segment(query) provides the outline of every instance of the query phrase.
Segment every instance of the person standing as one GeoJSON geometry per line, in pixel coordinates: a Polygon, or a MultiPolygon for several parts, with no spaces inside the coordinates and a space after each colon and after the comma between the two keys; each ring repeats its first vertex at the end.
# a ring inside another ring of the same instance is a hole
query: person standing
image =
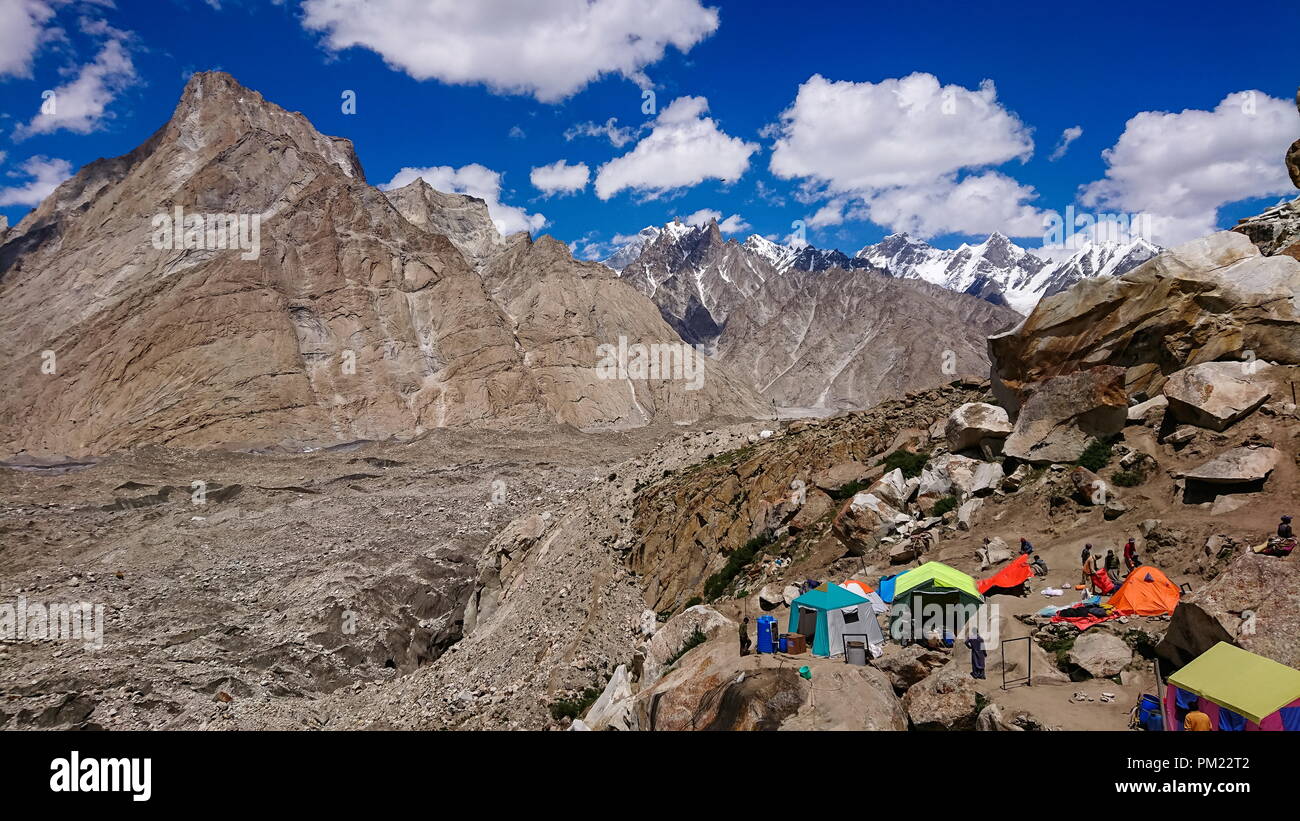
{"type": "Polygon", "coordinates": [[[749,618],[745,616],[739,628],[740,656],[747,656],[751,645],[751,641],[748,632],[749,618]]]}
{"type": "Polygon", "coordinates": [[[971,650],[971,676],[976,679],[986,679],[985,668],[986,653],[983,640],[976,629],[972,627],[970,637],[966,638],[965,645],[971,650]]]}
{"type": "Polygon", "coordinates": [[[1135,543],[1133,538],[1129,538],[1126,543],[1123,549],[1123,555],[1126,572],[1131,573],[1140,563],[1136,552],[1135,543]]]}
{"type": "Polygon", "coordinates": [[[1108,550],[1105,559],[1104,567],[1113,585],[1117,585],[1121,582],[1119,572],[1120,564],[1119,559],[1115,554],[1113,550],[1108,550]]]}
{"type": "Polygon", "coordinates": [[[1082,569],[1081,573],[1083,586],[1085,591],[1091,591],[1093,579],[1092,575],[1095,570],[1095,564],[1092,555],[1092,547],[1091,543],[1086,543],[1081,555],[1082,563],[1082,569]]]}
{"type": "Polygon", "coordinates": [[[1186,714],[1184,724],[1183,731],[1212,731],[1211,723],[1208,715],[1199,710],[1199,698],[1191,704],[1191,710],[1186,714]]]}

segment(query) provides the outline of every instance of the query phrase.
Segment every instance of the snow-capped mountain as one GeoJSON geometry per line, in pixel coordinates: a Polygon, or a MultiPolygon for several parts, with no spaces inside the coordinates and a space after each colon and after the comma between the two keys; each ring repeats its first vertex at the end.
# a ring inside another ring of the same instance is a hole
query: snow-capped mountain
{"type": "Polygon", "coordinates": [[[645,246],[655,240],[662,232],[661,228],[654,226],[647,226],[620,246],[618,250],[601,262],[615,271],[621,271],[640,256],[645,246]]]}
{"type": "Polygon", "coordinates": [[[837,268],[847,270],[869,267],[867,261],[853,259],[837,249],[822,250],[806,243],[800,244],[778,244],[758,234],[753,234],[744,241],[743,248],[769,261],[780,273],[793,269],[816,272],[837,268]]]}
{"type": "Polygon", "coordinates": [[[879,243],[862,248],[853,258],[883,269],[896,277],[922,279],[945,288],[981,297],[991,302],[1007,305],[1026,315],[1040,299],[1065,289],[1082,279],[1095,276],[1117,276],[1159,253],[1159,248],[1139,238],[1127,243],[1089,243],[1063,261],[1052,262],[1018,246],[1000,233],[995,233],[978,245],[963,244],[958,249],[939,249],[906,234],[892,234],[879,243]]]}

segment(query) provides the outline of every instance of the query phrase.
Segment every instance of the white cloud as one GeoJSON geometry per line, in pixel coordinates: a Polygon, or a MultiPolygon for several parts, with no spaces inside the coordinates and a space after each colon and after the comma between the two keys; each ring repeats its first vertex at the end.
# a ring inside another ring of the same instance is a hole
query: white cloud
{"type": "Polygon", "coordinates": [[[37,155],[30,158],[21,165],[22,175],[11,172],[10,176],[24,176],[32,178],[28,183],[16,186],[0,188],[0,207],[21,205],[34,207],[38,205],[62,182],[72,175],[71,164],[65,160],[37,155]]]}
{"type": "Polygon", "coordinates": [[[929,182],[962,169],[1001,164],[1012,159],[1025,159],[1033,152],[1029,129],[997,102],[995,86],[986,80],[977,91],[954,85],[942,86],[932,74],[916,73],[902,79],[887,79],[877,83],[832,82],[817,74],[801,85],[793,105],[781,114],[780,133],[772,151],[771,170],[781,178],[803,178],[823,184],[833,191],[852,192],[929,182]]]}
{"type": "Polygon", "coordinates": [[[803,200],[831,199],[809,219],[812,227],[838,224],[845,219],[868,218],[888,228],[928,236],[950,232],[975,233],[998,230],[1017,237],[1042,233],[1041,212],[1026,204],[1035,192],[1000,173],[977,171],[1032,155],[1031,129],[998,101],[995,85],[987,80],[974,90],[955,85],[943,85],[931,74],[915,73],[906,77],[867,82],[832,81],[815,74],[800,86],[794,102],[766,132],[776,137],[769,166],[776,177],[803,180],[803,200]]]}
{"type": "Polygon", "coordinates": [[[1300,129],[1300,116],[1292,102],[1276,99],[1256,90],[1228,94],[1212,111],[1142,112],[1130,119],[1116,144],[1102,153],[1107,165],[1105,178],[1082,187],[1080,200],[1085,206],[1115,209],[1132,214],[1150,214],[1152,241],[1169,247],[1216,231],[1220,206],[1245,199],[1294,193],[1281,158],[1300,129]]]}
{"type": "Polygon", "coordinates": [[[548,223],[543,214],[528,214],[524,209],[501,203],[501,174],[477,163],[472,163],[458,168],[444,166],[420,168],[404,167],[387,183],[379,186],[380,190],[388,190],[404,186],[421,177],[434,189],[448,193],[467,194],[484,200],[498,232],[504,236],[521,231],[537,232],[548,223]]]}
{"type": "Polygon", "coordinates": [[[748,230],[752,226],[737,214],[732,214],[724,219],[720,211],[704,208],[681,219],[687,224],[699,227],[707,225],[712,221],[717,221],[721,232],[725,234],[734,234],[748,230]]]}
{"type": "Polygon", "coordinates": [[[1083,131],[1081,125],[1065,128],[1055,148],[1049,158],[1050,161],[1055,161],[1063,157],[1071,144],[1082,135],[1083,131]]]}
{"type": "MultiPolygon", "coordinates": [[[[82,66],[73,80],[53,90],[53,97],[43,100],[39,113],[28,123],[18,126],[14,132],[14,138],[19,141],[35,134],[47,134],[63,129],[82,134],[94,132],[110,114],[105,110],[116,96],[136,75],[135,68],[122,40],[116,37],[107,41],[93,61],[82,66]]],[[[108,29],[114,35],[121,33],[108,29]]]]}
{"type": "Polygon", "coordinates": [[[41,0],[0,0],[0,76],[30,77],[32,61],[39,47],[46,37],[44,25],[55,15],[50,4],[41,0]]]}
{"type": "Polygon", "coordinates": [[[606,137],[615,148],[620,148],[634,139],[637,131],[631,127],[617,127],[617,118],[611,116],[603,125],[588,121],[573,126],[565,131],[564,137],[568,142],[579,136],[594,137],[606,137]]]}
{"type": "Polygon", "coordinates": [[[995,171],[958,179],[951,176],[923,184],[887,189],[868,195],[859,214],[880,225],[888,226],[893,230],[926,237],[949,233],[980,235],[997,231],[1015,237],[1042,236],[1044,232],[1044,212],[1029,204],[1037,195],[1032,187],[1022,185],[1005,175],[995,171]]]}
{"type": "Polygon", "coordinates": [[[306,0],[303,5],[303,26],[324,33],[326,45],[334,51],[359,46],[376,52],[392,67],[420,80],[435,79],[452,84],[482,84],[499,93],[529,94],[544,102],[554,102],[572,95],[603,75],[618,74],[645,85],[642,69],[660,60],[670,45],[684,53],[714,32],[720,22],[716,10],[702,6],[698,0],[495,0],[461,2],[418,0],[306,0]]]}
{"type": "Polygon", "coordinates": [[[607,162],[599,168],[595,183],[597,196],[605,200],[624,190],[635,190],[653,198],[677,189],[695,185],[707,179],[736,180],[748,169],[750,157],[760,146],[723,133],[712,118],[704,116],[709,107],[705,97],[683,97],[675,100],[660,112],[650,133],[638,142],[631,152],[607,162]]]}
{"type": "Polygon", "coordinates": [[[550,164],[532,168],[530,178],[533,185],[548,196],[557,193],[572,193],[585,189],[590,177],[588,166],[584,163],[569,165],[566,160],[562,159],[550,164]]]}
{"type": "Polygon", "coordinates": [[[805,221],[808,228],[819,228],[842,224],[845,220],[844,211],[845,202],[840,199],[835,199],[822,206],[814,215],[805,221]]]}

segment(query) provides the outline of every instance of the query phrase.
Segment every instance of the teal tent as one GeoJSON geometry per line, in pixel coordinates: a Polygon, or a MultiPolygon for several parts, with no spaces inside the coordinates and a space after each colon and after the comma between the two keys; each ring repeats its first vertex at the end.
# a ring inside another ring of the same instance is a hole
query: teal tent
{"type": "Polygon", "coordinates": [[[843,636],[865,635],[869,644],[883,644],[883,634],[870,600],[833,583],[827,583],[804,594],[794,600],[791,606],[788,632],[803,634],[809,638],[813,655],[826,657],[843,654],[843,636]]]}

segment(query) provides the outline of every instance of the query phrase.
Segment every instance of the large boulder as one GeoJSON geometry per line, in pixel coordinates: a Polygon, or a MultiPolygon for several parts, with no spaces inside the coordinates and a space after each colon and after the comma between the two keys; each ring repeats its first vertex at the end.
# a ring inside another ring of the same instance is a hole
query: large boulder
{"type": "Polygon", "coordinates": [[[988,339],[993,373],[992,387],[1001,405],[1014,414],[1042,380],[1102,364],[1124,367],[1123,389],[1128,395],[1160,393],[1166,376],[1193,364],[1242,357],[1251,350],[1257,360],[1300,365],[1300,260],[1281,255],[1265,256],[1243,233],[1221,232],[1167,251],[1119,277],[1090,278],[1040,301],[1028,318],[1013,329],[988,339]]]}
{"type": "Polygon", "coordinates": [[[901,693],[928,677],[933,671],[947,664],[950,659],[946,654],[930,650],[919,644],[910,644],[902,647],[889,646],[885,655],[873,661],[873,665],[887,674],[895,690],[901,693]]]}
{"type": "Polygon", "coordinates": [[[1084,633],[1077,638],[1067,657],[1071,663],[1081,668],[1097,679],[1116,675],[1132,662],[1132,651],[1125,641],[1112,634],[1097,630],[1093,630],[1084,633]]]}
{"type": "Polygon", "coordinates": [[[1271,447],[1237,447],[1229,450],[1186,473],[1185,479],[1210,484],[1243,484],[1263,481],[1279,464],[1282,456],[1281,452],[1271,447]]]}
{"type": "MultiPolygon", "coordinates": [[[[1257,216],[1241,220],[1233,230],[1248,236],[1264,255],[1280,254],[1300,259],[1300,198],[1276,205],[1257,216]]],[[[1296,151],[1300,140],[1292,148],[1292,160],[1300,159],[1300,151],[1296,151]]]]}
{"type": "Polygon", "coordinates": [[[1108,437],[1120,432],[1126,424],[1128,403],[1124,388],[1125,369],[1111,366],[1100,366],[1050,378],[1025,389],[1031,393],[1020,408],[1013,431],[1004,444],[1004,454],[1026,462],[1038,464],[1075,462],[1082,454],[1091,439],[1108,437]]]}
{"type": "Polygon", "coordinates": [[[868,488],[867,492],[883,500],[893,507],[901,510],[907,503],[919,485],[919,478],[906,479],[901,469],[897,468],[888,473],[868,488]]]}
{"type": "Polygon", "coordinates": [[[1221,432],[1260,407],[1272,396],[1260,375],[1270,366],[1262,362],[1250,361],[1246,362],[1208,362],[1186,368],[1171,375],[1164,385],[1164,395],[1168,399],[1170,411],[1178,421],[1221,432]]]}
{"type": "Polygon", "coordinates": [[[1158,425],[1163,418],[1170,402],[1163,394],[1148,400],[1130,406],[1127,412],[1127,421],[1131,424],[1140,424],[1148,426],[1158,425]]]}
{"type": "Polygon", "coordinates": [[[756,656],[741,658],[732,645],[714,641],[637,696],[641,728],[652,730],[765,730],[792,729],[906,730],[906,719],[887,677],[877,669],[809,659],[808,664],[814,668],[812,682],[800,677],[795,666],[763,667],[764,659],[756,656]]]}
{"type": "Polygon", "coordinates": [[[903,698],[903,706],[913,727],[917,729],[967,730],[973,728],[976,716],[977,692],[974,680],[966,671],[954,663],[933,673],[925,679],[909,688],[903,698]]]}
{"type": "Polygon", "coordinates": [[[899,519],[904,515],[880,498],[869,492],[863,492],[857,494],[846,504],[833,522],[833,531],[854,555],[860,555],[877,547],[882,539],[896,529],[899,519]]]}
{"type": "Polygon", "coordinates": [[[1295,639],[1300,633],[1300,562],[1247,552],[1239,555],[1218,575],[1203,587],[1183,597],[1174,612],[1165,635],[1156,649],[1157,654],[1175,667],[1183,666],[1220,641],[1230,642],[1292,668],[1300,669],[1300,643],[1295,639]]]}
{"type": "Polygon", "coordinates": [[[728,631],[737,632],[737,623],[707,605],[695,605],[674,616],[657,631],[647,646],[642,676],[643,687],[655,681],[662,673],[664,669],[680,652],[697,630],[710,639],[728,631]]]}
{"type": "Polygon", "coordinates": [[[811,483],[816,487],[828,492],[833,491],[854,482],[862,482],[879,476],[882,471],[881,467],[873,467],[854,460],[844,461],[814,473],[811,477],[811,483]]]}
{"type": "Polygon", "coordinates": [[[984,439],[1005,439],[1013,430],[1007,413],[1003,408],[985,403],[967,403],[960,406],[950,415],[945,426],[945,436],[950,450],[954,452],[978,446],[984,439]]]}

